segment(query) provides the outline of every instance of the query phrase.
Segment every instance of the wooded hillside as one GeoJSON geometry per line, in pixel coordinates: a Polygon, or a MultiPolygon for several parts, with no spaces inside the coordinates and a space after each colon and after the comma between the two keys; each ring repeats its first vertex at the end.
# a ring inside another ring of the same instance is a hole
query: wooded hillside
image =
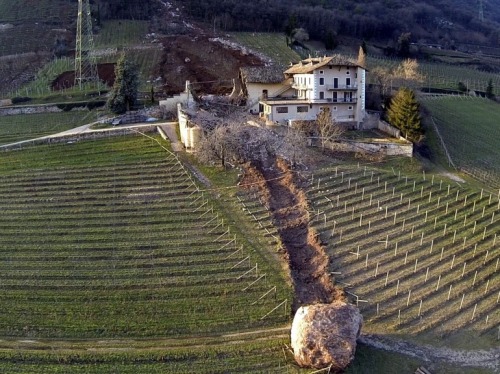
{"type": "Polygon", "coordinates": [[[296,16],[297,26],[306,28],[312,38],[324,40],[330,34],[352,36],[369,40],[385,39],[393,39],[403,32],[411,32],[415,41],[421,40],[434,43],[468,43],[499,46],[500,1],[496,0],[485,1],[483,7],[484,21],[480,21],[479,2],[462,0],[419,1],[415,0],[380,0],[376,1],[364,0],[353,1],[349,0],[256,0],[252,2],[242,2],[238,0],[186,0],[182,2],[188,14],[206,22],[210,22],[220,29],[227,31],[282,31],[296,16]]]}

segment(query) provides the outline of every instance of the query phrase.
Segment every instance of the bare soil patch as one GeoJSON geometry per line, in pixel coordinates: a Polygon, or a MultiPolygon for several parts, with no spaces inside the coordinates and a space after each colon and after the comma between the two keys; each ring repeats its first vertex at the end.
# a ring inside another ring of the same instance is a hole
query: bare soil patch
{"type": "MultiPolygon", "coordinates": [[[[73,71],[66,71],[58,76],[51,84],[51,90],[57,90],[67,89],[74,86],[75,72],[73,71]]],[[[104,63],[97,66],[98,71],[98,75],[101,81],[103,81],[110,87],[112,87],[114,83],[115,77],[114,69],[115,65],[114,63],[104,63]]]]}
{"type": "Polygon", "coordinates": [[[301,181],[284,160],[277,159],[268,167],[261,165],[247,165],[245,169],[245,175],[241,185],[251,185],[256,186],[272,215],[274,223],[278,230],[283,247],[285,259],[288,263],[295,291],[295,299],[292,305],[293,312],[301,306],[320,303],[328,303],[338,299],[344,299],[343,291],[334,286],[328,271],[329,258],[320,242],[317,234],[309,226],[309,215],[306,197],[301,187],[301,181]]]}
{"type": "Polygon", "coordinates": [[[162,89],[166,94],[174,94],[184,91],[186,79],[192,83],[199,82],[211,82],[205,83],[193,84],[194,89],[199,93],[212,94],[222,94],[229,93],[232,88],[232,79],[237,78],[240,66],[258,66],[264,64],[258,56],[247,54],[240,50],[232,49],[218,42],[209,40],[209,36],[202,33],[195,35],[180,35],[164,37],[161,41],[164,49],[161,62],[155,75],[162,77],[164,82],[162,89]]]}

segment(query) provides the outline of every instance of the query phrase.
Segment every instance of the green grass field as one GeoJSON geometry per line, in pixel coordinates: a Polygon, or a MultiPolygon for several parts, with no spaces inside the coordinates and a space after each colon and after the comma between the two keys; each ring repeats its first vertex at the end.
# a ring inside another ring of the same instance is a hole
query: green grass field
{"type": "Polygon", "coordinates": [[[398,171],[386,172],[369,168],[338,165],[317,172],[311,180],[308,194],[312,202],[314,218],[313,225],[326,243],[332,262],[331,268],[336,280],[349,293],[351,300],[358,303],[365,320],[365,331],[392,335],[421,342],[448,345],[466,349],[496,346],[498,325],[500,320],[497,308],[500,286],[498,274],[500,221],[498,216],[499,202],[497,194],[462,186],[435,176],[406,176],[398,171]]]}
{"type": "Polygon", "coordinates": [[[66,112],[39,114],[32,114],[9,116],[0,116],[0,145],[31,139],[61,132],[88,123],[96,121],[96,112],[82,111],[66,112]]]}
{"type": "MultiPolygon", "coordinates": [[[[492,188],[500,188],[500,136],[500,105],[492,101],[480,98],[460,97],[435,97],[422,100],[423,106],[429,111],[444,141],[452,160],[459,169],[487,184],[492,188]]],[[[428,127],[432,127],[432,119],[429,119],[428,127]]]]}
{"type": "Polygon", "coordinates": [[[95,37],[95,48],[115,48],[138,44],[143,40],[148,30],[148,21],[126,20],[110,20],[105,22],[104,22],[99,32],[95,37]]]}
{"type": "Polygon", "coordinates": [[[284,308],[266,318],[262,317],[289,296],[284,280],[264,262],[254,248],[245,248],[223,220],[221,213],[214,212],[206,194],[198,193],[190,177],[175,159],[154,142],[140,138],[109,141],[87,142],[70,145],[43,146],[18,152],[7,152],[2,155],[2,204],[1,246],[9,250],[2,252],[1,292],[3,301],[0,316],[0,335],[41,338],[149,337],[203,334],[275,326],[288,322],[289,312],[284,314],[284,308]],[[259,302],[259,297],[274,286],[278,288],[259,302]],[[265,273],[258,283],[248,285],[265,273]]]}
{"type": "Polygon", "coordinates": [[[238,42],[250,48],[267,56],[275,62],[284,66],[288,66],[292,62],[296,62],[300,60],[300,56],[286,45],[285,35],[278,33],[259,33],[241,32],[239,33],[231,33],[232,37],[238,42]]]}
{"type": "MultiPolygon", "coordinates": [[[[441,89],[457,91],[459,82],[461,82],[470,90],[476,90],[484,92],[491,78],[495,95],[500,95],[500,75],[475,69],[462,66],[445,63],[434,63],[422,61],[418,61],[419,65],[419,72],[424,76],[424,80],[420,83],[420,87],[424,92],[430,89],[441,89]]],[[[389,69],[394,69],[403,61],[399,59],[368,56],[367,61],[368,69],[373,69],[377,67],[381,67],[389,69]]],[[[370,74],[368,74],[368,83],[376,84],[376,81],[372,79],[370,74]]]]}
{"type": "Polygon", "coordinates": [[[49,373],[70,370],[74,372],[104,372],[115,365],[130,373],[135,362],[142,372],[190,372],[194,367],[203,372],[215,372],[227,366],[243,372],[280,372],[285,367],[293,368],[281,350],[289,332],[291,294],[277,262],[262,243],[268,241],[256,231],[250,242],[230,217],[219,210],[219,204],[199,188],[174,156],[153,138],[133,137],[34,147],[2,153],[0,213],[0,294],[3,302],[0,308],[0,369],[9,370],[16,366],[25,374],[42,367],[49,373]],[[8,349],[20,339],[36,339],[38,346],[25,346],[22,357],[8,349]],[[64,352],[47,352],[45,347],[54,345],[43,339],[58,339],[64,352]],[[256,330],[261,332],[232,336],[236,333],[256,330]],[[66,339],[79,339],[81,343],[71,343],[66,339]],[[89,353],[86,347],[98,350],[89,353]],[[128,349],[123,353],[120,343],[128,349]]]}

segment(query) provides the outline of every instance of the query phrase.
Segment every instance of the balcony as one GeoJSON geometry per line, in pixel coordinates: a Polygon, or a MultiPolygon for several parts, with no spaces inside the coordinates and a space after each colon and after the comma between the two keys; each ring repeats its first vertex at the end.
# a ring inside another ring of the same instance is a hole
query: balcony
{"type": "Polygon", "coordinates": [[[310,102],[314,103],[340,103],[353,104],[357,103],[357,98],[327,98],[323,99],[315,99],[310,102]]]}
{"type": "Polygon", "coordinates": [[[313,87],[309,87],[307,84],[303,84],[293,83],[292,86],[293,89],[300,90],[311,90],[312,88],[313,87]]]}
{"type": "Polygon", "coordinates": [[[326,89],[330,91],[347,90],[353,90],[353,91],[358,89],[358,85],[356,84],[352,84],[354,85],[336,85],[338,86],[332,85],[326,85],[326,89]]]}

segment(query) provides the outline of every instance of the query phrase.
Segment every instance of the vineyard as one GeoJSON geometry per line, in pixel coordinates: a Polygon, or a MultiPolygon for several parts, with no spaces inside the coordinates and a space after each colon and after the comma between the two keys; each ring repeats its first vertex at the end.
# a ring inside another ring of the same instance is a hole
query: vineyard
{"type": "Polygon", "coordinates": [[[437,128],[452,161],[457,168],[494,188],[500,188],[500,139],[498,135],[500,119],[500,110],[498,104],[491,101],[479,98],[461,97],[430,97],[423,99],[422,103],[432,116],[428,121],[428,127],[437,128]]]}
{"type": "Polygon", "coordinates": [[[97,35],[95,35],[95,44],[96,48],[114,48],[123,47],[131,45],[140,44],[144,39],[148,30],[148,21],[123,20],[109,20],[105,22],[97,35]]]}
{"type": "MultiPolygon", "coordinates": [[[[473,91],[475,90],[485,92],[489,81],[491,79],[495,95],[500,95],[500,78],[499,74],[478,70],[462,66],[443,63],[432,63],[419,60],[419,72],[424,76],[424,80],[421,84],[421,89],[423,92],[434,89],[440,89],[458,91],[458,83],[462,82],[468,90],[473,91]]],[[[367,61],[368,69],[371,70],[376,67],[381,67],[389,69],[394,69],[403,61],[399,59],[382,57],[368,56],[367,61]]],[[[369,85],[377,83],[369,73],[367,77],[369,85]]]]}
{"type": "Polygon", "coordinates": [[[173,154],[158,144],[157,140],[143,137],[126,137],[118,139],[34,147],[15,152],[3,152],[0,170],[1,188],[0,245],[3,249],[0,260],[0,294],[3,302],[0,311],[0,335],[4,338],[112,339],[182,337],[189,341],[193,338],[251,330],[264,330],[284,326],[290,322],[290,291],[276,262],[269,261],[267,251],[248,242],[205,192],[201,191],[173,154]]]}
{"type": "Polygon", "coordinates": [[[95,113],[87,111],[74,111],[66,112],[22,115],[6,116],[0,116],[0,145],[7,144],[23,140],[32,139],[60,132],[77,127],[96,120],[95,113]]]}
{"type": "Polygon", "coordinates": [[[344,286],[352,301],[360,307],[366,322],[365,331],[396,334],[417,339],[444,339],[451,345],[457,336],[474,336],[474,347],[496,346],[500,323],[498,309],[500,298],[499,266],[500,254],[499,191],[474,190],[433,176],[407,177],[394,170],[390,173],[364,167],[333,166],[311,176],[308,194],[314,208],[314,226],[325,242],[332,260],[331,271],[337,283],[344,286]]]}
{"type": "Polygon", "coordinates": [[[238,33],[231,33],[232,36],[237,42],[242,44],[253,50],[263,54],[277,63],[287,67],[292,62],[298,62],[301,58],[299,55],[287,46],[284,34],[274,33],[257,33],[242,32],[238,33]]]}

